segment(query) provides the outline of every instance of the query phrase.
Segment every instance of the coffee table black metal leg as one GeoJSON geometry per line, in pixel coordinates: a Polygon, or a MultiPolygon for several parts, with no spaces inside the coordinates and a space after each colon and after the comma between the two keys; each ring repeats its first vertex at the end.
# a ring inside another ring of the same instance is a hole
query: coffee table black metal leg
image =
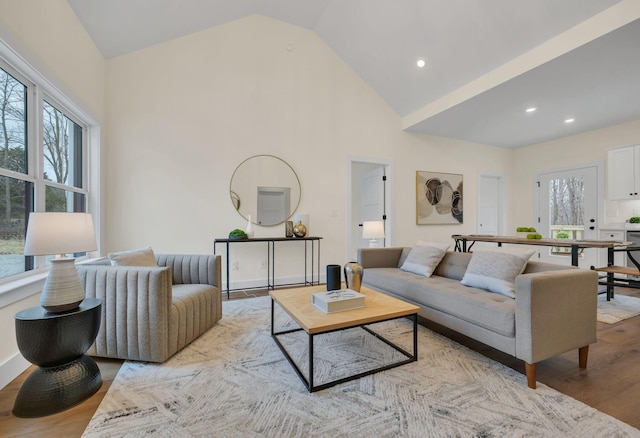
{"type": "Polygon", "coordinates": [[[314,392],[314,350],[313,346],[314,342],[314,335],[310,333],[309,338],[309,369],[308,384],[308,388],[309,392],[314,392]]]}
{"type": "MultiPolygon", "coordinates": [[[[306,378],[298,366],[278,338],[278,335],[301,331],[304,329],[298,327],[293,329],[283,330],[276,332],[275,327],[275,302],[272,298],[271,303],[271,334],[272,338],[296,373],[303,382],[309,391],[311,392],[311,385],[309,379],[306,378]]],[[[312,342],[311,335],[309,335],[310,339],[310,351],[312,353],[312,342]]],[[[313,367],[312,362],[310,362],[310,369],[312,374],[313,367]]],[[[313,354],[310,352],[310,357],[312,358],[313,354]]]]}
{"type": "Polygon", "coordinates": [[[413,324],[413,352],[414,360],[417,361],[418,357],[418,337],[417,318],[417,314],[413,314],[412,316],[413,324]]]}

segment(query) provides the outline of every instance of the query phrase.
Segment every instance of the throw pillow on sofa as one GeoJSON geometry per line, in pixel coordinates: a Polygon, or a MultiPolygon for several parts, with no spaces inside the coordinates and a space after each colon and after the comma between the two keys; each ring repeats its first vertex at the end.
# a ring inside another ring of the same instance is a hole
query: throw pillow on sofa
{"type": "Polygon", "coordinates": [[[533,250],[511,247],[499,247],[497,248],[479,248],[474,250],[461,283],[466,286],[470,286],[484,289],[510,297],[515,299],[515,278],[523,272],[529,259],[536,252],[533,250]]]}
{"type": "Polygon", "coordinates": [[[447,249],[449,248],[449,244],[438,243],[423,241],[418,241],[414,247],[411,250],[404,263],[402,264],[401,269],[405,271],[414,273],[428,277],[430,277],[446,253],[447,249]]]}
{"type": "Polygon", "coordinates": [[[108,255],[112,266],[138,266],[157,267],[155,256],[151,247],[147,247],[145,248],[119,252],[109,253],[108,255]]]}

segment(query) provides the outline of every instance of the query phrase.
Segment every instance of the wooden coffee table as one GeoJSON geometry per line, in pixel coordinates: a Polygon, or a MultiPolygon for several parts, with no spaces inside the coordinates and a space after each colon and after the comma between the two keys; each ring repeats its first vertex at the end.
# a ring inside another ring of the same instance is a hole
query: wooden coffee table
{"type": "Polygon", "coordinates": [[[359,291],[365,295],[365,307],[356,309],[327,314],[315,307],[312,303],[312,293],[327,291],[325,285],[321,286],[274,290],[269,292],[272,299],[271,306],[271,335],[287,359],[310,392],[321,390],[348,381],[378,372],[403,365],[417,360],[417,315],[419,307],[364,287],[359,291]],[[320,335],[356,327],[360,327],[380,340],[384,342],[407,358],[404,360],[318,385],[314,385],[314,337],[320,335]],[[366,326],[370,324],[396,319],[408,317],[413,323],[413,351],[411,354],[366,326]],[[277,336],[303,330],[308,334],[309,346],[309,352],[308,357],[309,367],[308,378],[304,375],[298,366],[293,360],[280,340],[277,336]],[[297,328],[275,332],[274,324],[275,305],[276,303],[300,326],[297,328]]]}

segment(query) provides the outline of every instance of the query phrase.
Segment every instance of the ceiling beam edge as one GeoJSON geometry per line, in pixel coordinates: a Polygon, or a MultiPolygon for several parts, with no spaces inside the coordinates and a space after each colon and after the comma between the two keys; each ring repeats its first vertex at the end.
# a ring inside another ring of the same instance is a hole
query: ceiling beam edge
{"type": "Polygon", "coordinates": [[[478,78],[401,119],[401,130],[409,130],[416,125],[440,113],[547,62],[640,18],[640,1],[634,0],[622,0],[621,2],[590,18],[557,36],[536,47],[478,78]]]}

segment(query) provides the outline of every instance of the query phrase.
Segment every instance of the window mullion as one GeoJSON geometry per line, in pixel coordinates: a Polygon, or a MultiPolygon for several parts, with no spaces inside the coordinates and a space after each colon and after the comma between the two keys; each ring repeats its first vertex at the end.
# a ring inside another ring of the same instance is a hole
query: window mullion
{"type": "Polygon", "coordinates": [[[75,187],[68,185],[57,183],[53,181],[43,179],[44,185],[51,187],[57,188],[63,190],[81,194],[87,195],[88,193],[87,189],[75,187]]]}
{"type": "Polygon", "coordinates": [[[34,97],[32,119],[35,122],[31,124],[34,131],[32,138],[34,142],[29,142],[33,152],[33,175],[38,182],[35,186],[35,211],[40,212],[45,212],[45,199],[46,187],[42,182],[44,181],[43,170],[44,166],[43,149],[43,99],[44,97],[41,88],[36,86],[33,93],[34,97]]]}

